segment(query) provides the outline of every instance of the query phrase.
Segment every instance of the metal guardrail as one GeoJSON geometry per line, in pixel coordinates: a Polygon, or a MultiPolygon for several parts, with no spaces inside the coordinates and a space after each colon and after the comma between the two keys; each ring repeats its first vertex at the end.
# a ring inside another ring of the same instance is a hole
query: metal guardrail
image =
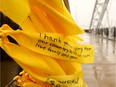
{"type": "Polygon", "coordinates": [[[99,28],[95,30],[97,31],[92,31],[94,30],[96,29],[87,30],[89,31],[85,30],[90,33],[95,33],[93,34],[98,35],[107,39],[116,40],[116,27],[111,27],[109,28],[99,28]]]}

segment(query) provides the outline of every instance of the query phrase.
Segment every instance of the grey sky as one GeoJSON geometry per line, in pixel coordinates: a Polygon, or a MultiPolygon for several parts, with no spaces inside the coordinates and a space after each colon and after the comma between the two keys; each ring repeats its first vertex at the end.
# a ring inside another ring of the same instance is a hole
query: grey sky
{"type": "MultiPolygon", "coordinates": [[[[89,28],[90,23],[94,7],[95,3],[96,0],[69,0],[71,13],[73,17],[74,18],[76,23],[83,28],[89,28]]],[[[116,26],[116,10],[115,12],[116,8],[116,0],[108,0],[110,1],[108,5],[108,14],[110,25],[107,25],[109,24],[105,22],[107,22],[106,18],[106,14],[104,15],[103,24],[102,22],[103,26],[116,26]]]]}

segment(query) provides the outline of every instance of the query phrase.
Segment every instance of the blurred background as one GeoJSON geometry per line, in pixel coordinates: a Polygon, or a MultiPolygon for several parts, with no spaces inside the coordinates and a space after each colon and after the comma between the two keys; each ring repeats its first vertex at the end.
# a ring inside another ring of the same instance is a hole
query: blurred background
{"type": "Polygon", "coordinates": [[[116,6],[116,0],[69,0],[69,7],[72,16],[77,24],[78,25],[84,29],[86,33],[80,37],[84,38],[85,43],[91,43],[94,47],[95,51],[94,60],[94,64],[88,64],[82,65],[83,67],[83,71],[85,74],[84,78],[88,85],[88,87],[116,87],[116,10],[115,12],[116,6]]]}
{"type": "MultiPolygon", "coordinates": [[[[94,63],[92,64],[82,64],[84,75],[85,73],[84,78],[88,85],[88,87],[116,87],[116,10],[115,12],[116,6],[116,0],[63,0],[67,8],[70,12],[78,26],[82,27],[85,31],[85,34],[81,35],[80,36],[84,39],[84,43],[89,43],[93,45],[95,50],[94,63]]],[[[22,70],[1,48],[0,53],[1,57],[0,58],[1,59],[0,68],[1,72],[0,73],[0,81],[1,87],[5,87],[5,85],[9,83],[13,78],[15,76],[22,70]]],[[[9,25],[14,29],[20,28],[20,27],[3,14],[0,11],[0,26],[5,23],[9,25]]],[[[16,43],[13,39],[9,37],[9,38],[12,42],[16,43]]],[[[13,84],[9,87],[15,87],[13,84]]]]}

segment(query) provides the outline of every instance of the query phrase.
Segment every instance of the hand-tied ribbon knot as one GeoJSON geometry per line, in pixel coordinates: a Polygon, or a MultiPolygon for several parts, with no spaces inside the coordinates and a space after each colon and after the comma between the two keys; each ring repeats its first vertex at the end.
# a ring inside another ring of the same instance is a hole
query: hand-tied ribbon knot
{"type": "Polygon", "coordinates": [[[19,75],[14,78],[15,84],[22,87],[75,87],[87,87],[86,83],[84,82],[82,77],[83,75],[82,71],[81,64],[89,63],[93,63],[93,57],[94,55],[93,46],[92,46],[88,44],[79,44],[80,41],[84,41],[76,34],[80,34],[84,33],[83,29],[82,29],[78,26],[76,24],[64,5],[62,0],[54,0],[50,1],[46,0],[17,0],[19,1],[13,0],[5,0],[1,1],[0,11],[2,12],[12,20],[18,24],[19,24],[22,30],[14,30],[7,25],[5,23],[0,29],[0,47],[11,57],[24,69],[19,75]],[[9,36],[17,42],[15,43],[11,41],[10,41],[8,36],[9,36]]]}

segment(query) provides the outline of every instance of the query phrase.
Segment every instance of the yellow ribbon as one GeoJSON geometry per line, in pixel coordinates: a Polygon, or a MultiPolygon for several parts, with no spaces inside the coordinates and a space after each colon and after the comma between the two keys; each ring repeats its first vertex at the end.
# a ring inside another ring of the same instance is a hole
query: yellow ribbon
{"type": "Polygon", "coordinates": [[[25,77],[25,73],[18,81],[18,84],[22,87],[52,87],[50,86],[57,87],[87,87],[87,86],[83,80],[82,75],[77,73],[82,72],[82,68],[80,63],[93,63],[93,57],[94,55],[93,50],[93,46],[89,45],[83,45],[78,43],[78,41],[84,41],[79,37],[76,35],[79,34],[84,33],[84,30],[77,26],[70,14],[67,10],[62,0],[51,0],[53,1],[47,0],[18,0],[20,1],[12,0],[0,0],[1,3],[0,10],[2,12],[12,20],[18,24],[23,29],[21,30],[17,30],[15,31],[8,26],[7,25],[3,25],[0,30],[0,47],[2,47],[5,52],[13,58],[29,75],[29,77],[25,77]],[[7,36],[11,36],[12,38],[16,40],[17,44],[10,42],[7,36]]]}
{"type": "Polygon", "coordinates": [[[93,63],[93,47],[91,45],[77,44],[77,45],[75,44],[71,45],[69,40],[65,41],[65,37],[63,35],[55,33],[36,33],[28,32],[24,32],[20,30],[13,31],[10,27],[7,27],[5,31],[3,29],[3,32],[7,35],[9,35],[17,41],[19,45],[23,46],[35,52],[48,56],[55,58],[61,59],[63,60],[74,61],[80,63],[93,63]],[[25,42],[26,40],[26,44],[25,42]]]}

